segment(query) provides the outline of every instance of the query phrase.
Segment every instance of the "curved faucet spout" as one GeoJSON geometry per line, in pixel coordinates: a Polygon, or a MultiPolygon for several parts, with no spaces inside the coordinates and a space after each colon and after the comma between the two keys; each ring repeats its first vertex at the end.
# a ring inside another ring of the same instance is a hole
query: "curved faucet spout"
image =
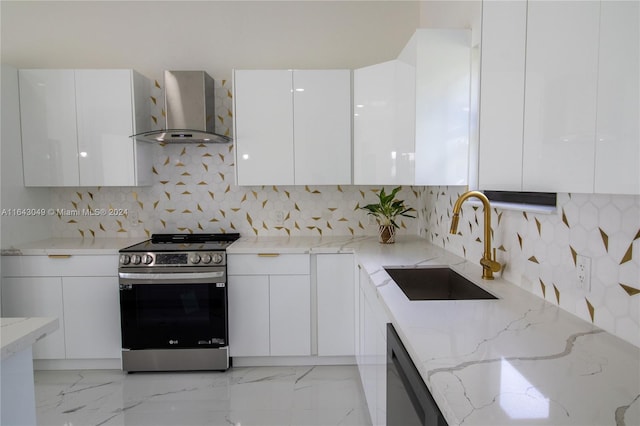
{"type": "Polygon", "coordinates": [[[467,199],[473,197],[478,199],[483,203],[484,217],[484,253],[480,263],[483,268],[482,279],[493,280],[493,273],[501,270],[501,265],[496,260],[495,248],[492,255],[491,244],[491,207],[488,198],[482,193],[478,191],[469,191],[462,194],[455,203],[453,209],[453,213],[450,231],[451,234],[456,234],[458,226],[460,213],[462,205],[467,199]]]}

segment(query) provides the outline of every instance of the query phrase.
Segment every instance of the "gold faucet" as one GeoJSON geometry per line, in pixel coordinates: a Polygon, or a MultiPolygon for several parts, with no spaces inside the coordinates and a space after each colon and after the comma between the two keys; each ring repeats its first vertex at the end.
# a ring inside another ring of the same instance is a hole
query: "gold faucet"
{"type": "Polygon", "coordinates": [[[456,235],[459,221],[459,215],[462,205],[468,198],[473,197],[477,198],[482,202],[484,211],[484,253],[480,263],[483,269],[482,279],[490,280],[494,279],[493,273],[501,271],[501,264],[496,261],[496,252],[494,248],[492,256],[491,243],[491,217],[490,204],[488,198],[482,193],[478,191],[468,191],[461,195],[456,202],[453,208],[453,214],[450,233],[456,235]]]}

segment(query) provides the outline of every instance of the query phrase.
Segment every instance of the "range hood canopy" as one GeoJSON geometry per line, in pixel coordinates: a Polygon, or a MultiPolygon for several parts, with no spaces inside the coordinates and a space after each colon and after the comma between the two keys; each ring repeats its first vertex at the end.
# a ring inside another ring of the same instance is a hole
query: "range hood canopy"
{"type": "Polygon", "coordinates": [[[226,143],[231,142],[232,138],[215,133],[214,88],[214,80],[205,71],[164,71],[165,103],[165,128],[161,130],[149,131],[131,136],[137,140],[164,143],[226,143]]]}

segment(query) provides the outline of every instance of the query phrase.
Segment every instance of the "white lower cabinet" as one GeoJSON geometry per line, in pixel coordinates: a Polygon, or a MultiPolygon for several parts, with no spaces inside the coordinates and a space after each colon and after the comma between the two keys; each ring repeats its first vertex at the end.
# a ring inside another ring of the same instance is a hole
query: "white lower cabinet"
{"type": "Polygon", "coordinates": [[[121,354],[121,335],[119,311],[119,286],[117,277],[64,277],[62,285],[63,291],[64,321],[66,359],[90,359],[119,358],[121,354]]]}
{"type": "Polygon", "coordinates": [[[274,253],[252,254],[237,254],[229,253],[227,257],[228,265],[229,332],[230,355],[236,357],[293,356],[352,357],[355,353],[355,333],[354,290],[355,272],[354,255],[349,253],[339,254],[280,254],[274,253]]]}
{"type": "MultiPolygon", "coordinates": [[[[269,305],[269,277],[256,275],[254,276],[228,276],[229,332],[230,356],[270,356],[269,305]]],[[[232,258],[230,254],[228,258],[230,262],[232,258]]]]}
{"type": "Polygon", "coordinates": [[[355,313],[353,309],[355,301],[353,286],[355,275],[354,254],[317,254],[316,259],[317,311],[317,341],[318,356],[353,356],[355,352],[355,313]]]}
{"type": "Polygon", "coordinates": [[[263,254],[227,254],[228,268],[229,338],[230,355],[237,357],[276,356],[311,356],[311,296],[310,263],[308,254],[294,254],[280,255],[272,253],[263,254]]]}
{"type": "Polygon", "coordinates": [[[2,256],[2,315],[6,317],[55,317],[59,319],[59,329],[34,345],[34,359],[44,360],[120,359],[121,341],[120,333],[119,292],[117,273],[118,255],[88,256],[74,256],[2,256]]]}
{"type": "Polygon", "coordinates": [[[270,352],[272,356],[303,355],[311,355],[311,322],[310,279],[309,275],[280,275],[269,277],[270,283],[269,301],[270,311],[270,352]]]}
{"type": "Polygon", "coordinates": [[[386,425],[386,325],[389,321],[377,297],[374,286],[370,282],[368,273],[359,265],[359,282],[357,308],[358,314],[357,338],[359,342],[356,357],[362,384],[371,420],[373,425],[386,425]]]}

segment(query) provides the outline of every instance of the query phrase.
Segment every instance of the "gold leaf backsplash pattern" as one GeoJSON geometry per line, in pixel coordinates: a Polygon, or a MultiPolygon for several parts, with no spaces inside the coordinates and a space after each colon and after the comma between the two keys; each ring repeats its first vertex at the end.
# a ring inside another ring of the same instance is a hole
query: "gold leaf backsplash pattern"
{"type": "MultiPolygon", "coordinates": [[[[245,236],[318,236],[341,235],[377,235],[377,225],[358,207],[374,202],[380,187],[354,186],[278,186],[240,187],[235,185],[233,161],[233,145],[208,145],[168,145],[163,147],[154,164],[154,174],[157,179],[153,186],[145,188],[121,188],[55,189],[54,194],[54,208],[58,210],[80,211],[88,209],[106,211],[105,215],[59,215],[54,226],[55,235],[62,237],[147,237],[154,233],[237,232],[245,236]]],[[[419,189],[404,186],[399,195],[409,206],[416,206],[420,195],[419,189]]],[[[399,233],[418,234],[418,223],[417,219],[403,219],[398,222],[401,227],[399,233]]]]}
{"type": "MultiPolygon", "coordinates": [[[[557,212],[552,214],[538,214],[492,209],[493,246],[498,248],[497,257],[504,266],[503,274],[505,278],[546,300],[640,347],[640,196],[569,194],[558,194],[557,212]],[[575,265],[577,254],[591,258],[591,291],[587,292],[578,289],[575,265]]],[[[483,209],[464,206],[458,235],[449,235],[449,229],[453,202],[467,189],[462,187],[426,187],[419,205],[421,221],[419,233],[431,242],[476,263],[483,255],[483,209]]]]}

